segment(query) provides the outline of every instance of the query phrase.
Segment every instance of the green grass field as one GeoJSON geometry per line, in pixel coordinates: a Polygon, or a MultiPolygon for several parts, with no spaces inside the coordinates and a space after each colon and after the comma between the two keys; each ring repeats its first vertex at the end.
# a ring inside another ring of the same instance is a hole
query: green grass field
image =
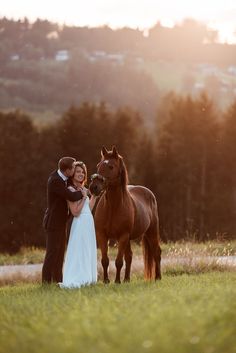
{"type": "Polygon", "coordinates": [[[101,283],[78,290],[62,290],[54,286],[46,287],[31,284],[15,286],[0,287],[0,328],[1,338],[0,353],[11,353],[44,353],[48,352],[57,353],[65,352],[92,353],[128,352],[137,353],[141,352],[218,353],[235,353],[236,315],[236,273],[225,273],[214,272],[200,275],[164,276],[161,282],[149,283],[135,278],[130,284],[114,285],[116,284],[105,285],[101,283]]]}

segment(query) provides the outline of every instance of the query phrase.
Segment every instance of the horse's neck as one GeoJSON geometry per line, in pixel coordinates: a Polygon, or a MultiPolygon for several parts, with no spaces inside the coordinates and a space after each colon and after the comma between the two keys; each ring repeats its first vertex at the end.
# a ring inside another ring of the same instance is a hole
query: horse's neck
{"type": "Polygon", "coordinates": [[[124,201],[130,197],[128,191],[127,187],[123,188],[119,185],[111,186],[109,186],[106,191],[106,197],[109,203],[114,204],[124,203],[124,201]]]}

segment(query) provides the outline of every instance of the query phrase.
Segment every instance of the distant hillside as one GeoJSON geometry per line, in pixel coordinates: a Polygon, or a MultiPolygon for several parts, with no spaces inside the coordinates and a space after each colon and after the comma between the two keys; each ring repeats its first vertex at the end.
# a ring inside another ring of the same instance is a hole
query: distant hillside
{"type": "Polygon", "coordinates": [[[54,117],[67,109],[69,105],[74,104],[78,105],[85,100],[94,102],[105,101],[113,108],[127,105],[139,110],[146,119],[152,119],[156,111],[160,97],[170,91],[196,95],[204,89],[223,109],[236,98],[236,45],[223,45],[217,43],[217,32],[210,31],[203,25],[188,19],[180,26],[176,26],[172,29],[163,27],[159,23],[150,30],[148,38],[140,31],[127,28],[113,30],[108,27],[95,28],[60,26],[48,21],[38,20],[31,24],[27,19],[16,21],[3,18],[0,21],[0,109],[7,110],[13,108],[19,108],[49,117],[54,117]]]}
{"type": "Polygon", "coordinates": [[[167,61],[154,61],[146,61],[139,67],[150,75],[158,86],[161,92],[174,91],[181,94],[190,94],[194,96],[198,95],[203,91],[207,91],[209,95],[216,103],[220,108],[224,109],[230,105],[236,98],[236,61],[234,65],[223,67],[211,64],[203,63],[191,63],[167,61]]]}

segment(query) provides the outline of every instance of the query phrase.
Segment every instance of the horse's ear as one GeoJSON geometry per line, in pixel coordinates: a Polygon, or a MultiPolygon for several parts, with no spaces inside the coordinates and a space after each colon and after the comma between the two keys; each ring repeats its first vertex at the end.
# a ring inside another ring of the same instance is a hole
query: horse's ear
{"type": "Polygon", "coordinates": [[[115,146],[113,146],[112,149],[112,153],[113,157],[118,158],[118,152],[115,146]]]}
{"type": "Polygon", "coordinates": [[[108,152],[106,148],[104,147],[106,146],[103,146],[101,151],[101,155],[103,158],[107,158],[106,157],[108,154],[108,152]]]}

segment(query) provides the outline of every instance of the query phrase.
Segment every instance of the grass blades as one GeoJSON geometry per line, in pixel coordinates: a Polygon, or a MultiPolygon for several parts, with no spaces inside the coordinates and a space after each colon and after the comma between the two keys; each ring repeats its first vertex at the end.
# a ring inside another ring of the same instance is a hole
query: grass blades
{"type": "Polygon", "coordinates": [[[48,352],[53,353],[76,352],[96,353],[140,352],[197,353],[233,353],[235,348],[236,306],[235,300],[236,292],[236,274],[213,272],[199,275],[165,276],[162,281],[149,283],[135,277],[131,283],[118,285],[113,284],[107,285],[102,284],[75,290],[62,290],[55,286],[45,286],[28,284],[11,287],[4,287],[0,289],[1,302],[0,307],[1,324],[0,322],[1,341],[0,352],[16,353],[21,352],[28,353],[48,352]]]}

